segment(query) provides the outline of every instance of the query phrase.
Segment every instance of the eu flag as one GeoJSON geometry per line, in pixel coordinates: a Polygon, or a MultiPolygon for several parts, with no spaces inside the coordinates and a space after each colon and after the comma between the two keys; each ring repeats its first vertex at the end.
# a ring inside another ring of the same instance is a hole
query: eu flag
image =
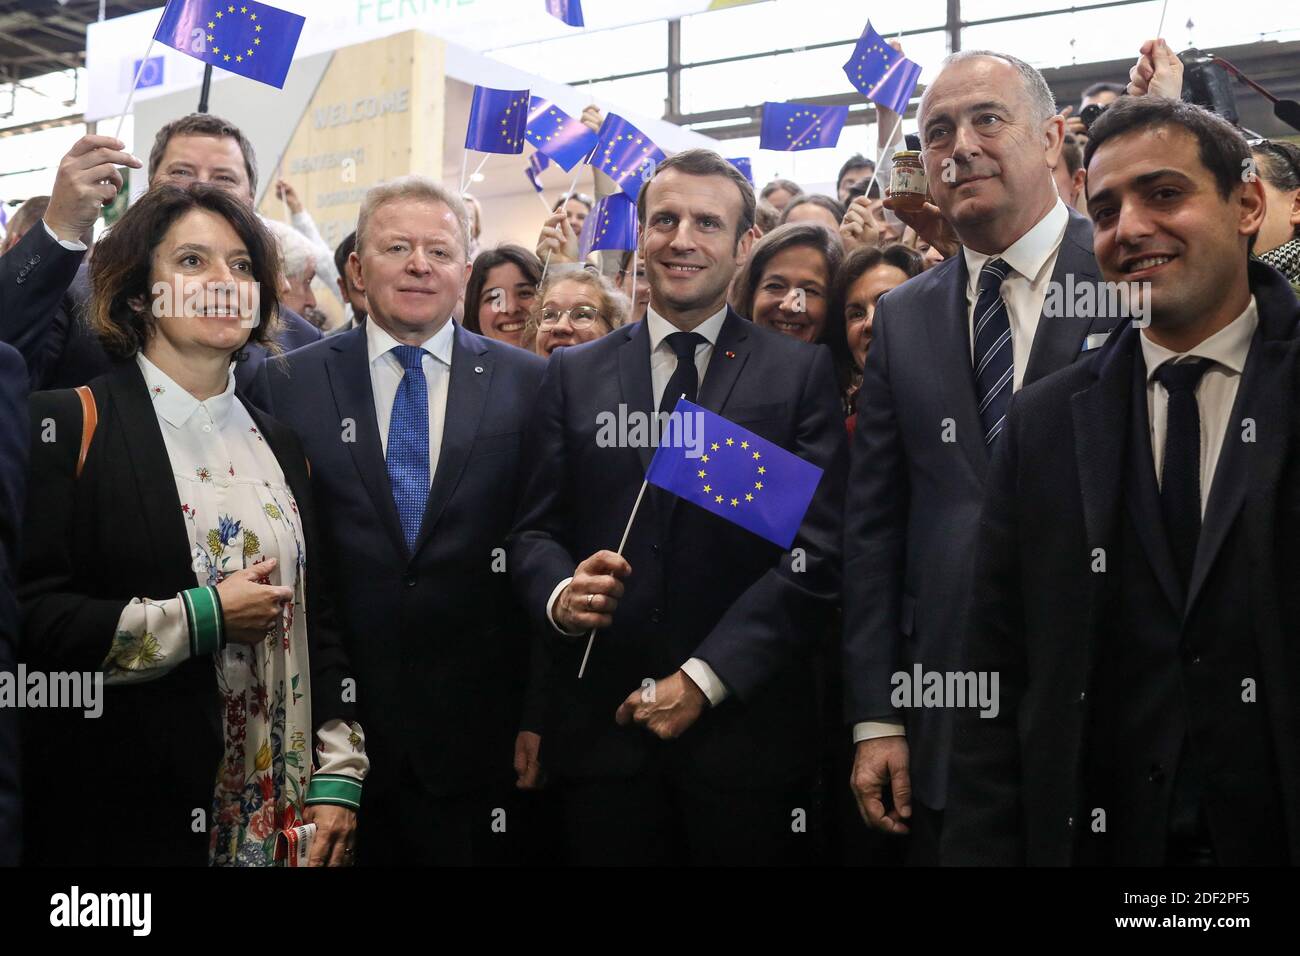
{"type": "Polygon", "coordinates": [[[530,156],[528,168],[524,171],[536,192],[540,193],[544,191],[544,187],[539,183],[537,178],[543,170],[550,166],[550,161],[545,154],[539,152],[535,152],[530,156]]]}
{"type": "Polygon", "coordinates": [[[585,220],[579,236],[579,258],[584,259],[593,251],[608,249],[615,250],[632,250],[636,248],[638,235],[638,222],[635,202],[622,193],[615,193],[600,199],[585,220]]]}
{"type": "Polygon", "coordinates": [[[636,199],[643,181],[647,182],[655,166],[666,158],[664,152],[647,136],[626,120],[610,112],[606,117],[602,125],[591,161],[593,166],[607,175],[617,183],[626,194],[636,199]]]}
{"type": "Polygon", "coordinates": [[[533,96],[530,100],[525,136],[538,150],[557,163],[567,172],[590,155],[597,142],[597,136],[585,125],[544,98],[533,96]]]}
{"type": "Polygon", "coordinates": [[[580,0],[546,0],[546,9],[549,14],[561,20],[571,27],[584,27],[584,20],[580,0]]]}
{"type": "Polygon", "coordinates": [[[765,102],[763,107],[760,148],[788,151],[833,147],[837,145],[839,135],[848,115],[848,106],[819,106],[810,104],[765,102]]]}
{"type": "MultiPolygon", "coordinates": [[[[652,484],[693,503],[786,549],[792,545],[824,471],[765,439],[683,398],[679,400],[672,414],[681,422],[689,416],[703,429],[694,442],[671,440],[659,445],[645,478],[652,484]],[[697,458],[688,454],[697,447],[705,449],[697,458]]],[[[670,420],[665,437],[673,435],[674,426],[670,420]]],[[[677,430],[678,437],[687,434],[686,428],[677,430]]]]}
{"type": "Polygon", "coordinates": [[[870,100],[899,114],[904,112],[919,79],[921,67],[892,48],[872,27],[869,21],[850,58],[843,68],[850,82],[870,100]]]}
{"type": "Polygon", "coordinates": [[[747,157],[729,158],[727,161],[737,168],[745,177],[752,186],[754,184],[751,160],[747,157]]]}
{"type": "Polygon", "coordinates": [[[514,91],[475,86],[469,117],[464,148],[483,152],[513,154],[522,154],[528,112],[529,90],[514,91]]]}
{"type": "Polygon", "coordinates": [[[153,39],[203,62],[282,89],[305,20],[302,16],[253,0],[240,0],[234,3],[211,0],[169,0],[153,39]]]}

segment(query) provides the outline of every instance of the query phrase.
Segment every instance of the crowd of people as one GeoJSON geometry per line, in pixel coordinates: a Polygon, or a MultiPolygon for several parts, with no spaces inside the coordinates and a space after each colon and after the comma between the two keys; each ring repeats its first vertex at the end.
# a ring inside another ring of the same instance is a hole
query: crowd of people
{"type": "Polygon", "coordinates": [[[259,217],[254,147],[232,122],[196,113],[161,128],[145,165],[110,136],[85,135],[62,161],[49,196],[29,199],[10,222],[0,261],[0,671],[92,674],[103,683],[99,716],[68,706],[0,707],[0,863],[273,866],[280,832],[312,824],[311,864],[1294,864],[1300,861],[1300,613],[1293,542],[1300,529],[1300,147],[1252,136],[1181,98],[1181,64],[1162,40],[1144,44],[1127,85],[1099,83],[1061,110],[1039,71],[1005,52],[953,53],[925,89],[916,121],[929,193],[920,205],[890,195],[896,124],[882,121],[879,156],[847,158],[830,197],[778,178],[759,189],[710,150],[687,149],[658,163],[638,194],[638,248],[580,257],[578,238],[597,198],[561,195],[536,238],[480,249],[484,209],[470,194],[415,175],[371,187],[352,233],[329,250],[289,181],[273,184],[288,221],[259,217]],[[822,470],[793,544],[785,548],[643,481],[657,441],[601,437],[608,415],[662,419],[683,396],[822,470]],[[145,167],[150,187],[92,247],[90,229],[129,169],[145,167]],[[1116,311],[1103,290],[1141,288],[1116,311]],[[78,825],[93,786],[94,838],[78,825]],[[343,315],[328,324],[313,281],[343,315]]]}

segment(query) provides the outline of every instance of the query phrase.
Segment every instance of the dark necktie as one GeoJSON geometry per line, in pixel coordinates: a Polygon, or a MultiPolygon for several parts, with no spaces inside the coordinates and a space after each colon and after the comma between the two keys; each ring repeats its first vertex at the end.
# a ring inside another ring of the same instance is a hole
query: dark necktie
{"type": "Polygon", "coordinates": [[[1001,296],[1001,286],[1010,271],[1010,266],[1003,259],[996,258],[988,261],[980,272],[975,311],[973,360],[979,413],[986,443],[991,446],[1003,428],[1007,409],[1011,395],[1014,372],[1010,325],[1006,307],[1001,296]]]}
{"type": "Polygon", "coordinates": [[[660,413],[671,412],[680,398],[684,394],[687,400],[694,402],[697,396],[698,384],[698,376],[695,360],[695,353],[698,345],[707,343],[707,339],[697,333],[680,331],[669,334],[665,340],[676,356],[676,366],[661,397],[659,408],[660,413]]]}
{"type": "Polygon", "coordinates": [[[1158,367],[1154,377],[1168,392],[1165,444],[1161,480],[1161,506],[1167,537],[1184,590],[1188,585],[1196,551],[1201,522],[1201,439],[1199,410],[1195,392],[1200,379],[1213,362],[1207,358],[1176,363],[1169,362],[1158,367]]]}
{"type": "Polygon", "coordinates": [[[388,432],[386,462],[392,490],[408,549],[414,552],[430,487],[428,384],[422,367],[423,348],[415,346],[397,346],[392,350],[405,369],[393,403],[388,432]]]}

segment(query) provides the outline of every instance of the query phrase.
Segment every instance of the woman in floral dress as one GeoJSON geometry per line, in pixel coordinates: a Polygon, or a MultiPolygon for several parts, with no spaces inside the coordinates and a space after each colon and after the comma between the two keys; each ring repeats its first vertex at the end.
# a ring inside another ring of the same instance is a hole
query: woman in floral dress
{"type": "Polygon", "coordinates": [[[72,390],[32,395],[33,423],[53,428],[56,440],[34,444],[20,589],[25,623],[21,655],[31,668],[101,671],[104,715],[95,721],[66,713],[43,714],[29,725],[26,840],[28,861],[46,863],[273,865],[279,831],[314,822],[313,863],[347,864],[367,761],[362,731],[353,718],[354,687],[323,582],[312,578],[314,529],[307,464],[294,434],[245,404],[235,391],[232,363],[247,345],[273,341],[277,258],[273,242],[251,210],[218,188],[160,186],[138,201],[95,248],[91,324],[119,366],[90,383],[93,413],[72,390]],[[94,415],[99,419],[87,445],[83,425],[94,415]]]}

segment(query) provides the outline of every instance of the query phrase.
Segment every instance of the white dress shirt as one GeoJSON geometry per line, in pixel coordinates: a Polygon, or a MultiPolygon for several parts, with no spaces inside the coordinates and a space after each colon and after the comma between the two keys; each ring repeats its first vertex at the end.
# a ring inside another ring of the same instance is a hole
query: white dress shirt
{"type": "MultiPolygon", "coordinates": [[[[436,474],[445,421],[455,323],[448,319],[439,330],[423,343],[422,367],[427,381],[430,467],[430,478],[436,474]]],[[[405,367],[392,350],[402,345],[372,319],[366,323],[368,357],[376,419],[383,452],[386,459],[389,428],[394,400],[405,373],[405,367]]]]}
{"type": "MultiPolygon", "coordinates": [[[[677,364],[677,357],[665,340],[669,335],[680,330],[649,308],[645,319],[650,340],[650,356],[653,408],[657,410],[677,364]]],[[[681,668],[705,695],[713,706],[720,704],[729,694],[729,690],[709,665],[701,659],[692,657],[685,662],[681,668]]],[[[727,310],[725,306],[693,330],[707,341],[696,346],[695,359],[699,385],[703,383],[705,373],[722,326],[727,316],[727,310]]],[[[553,590],[547,603],[547,616],[556,629],[569,636],[578,636],[560,628],[552,613],[555,602],[562,591],[573,580],[569,577],[561,581],[553,590]]]]}
{"type": "Polygon", "coordinates": [[[1153,462],[1158,485],[1162,486],[1162,471],[1168,412],[1168,392],[1154,377],[1158,368],[1165,363],[1199,358],[1210,359],[1214,363],[1203,373],[1195,392],[1199,413],[1201,433],[1200,450],[1200,480],[1201,512],[1203,517],[1229,424],[1229,420],[1246,360],[1258,323],[1257,307],[1253,295],[1247,308],[1228,325],[1185,353],[1176,353],[1150,340],[1144,328],[1140,336],[1142,356],[1146,366],[1146,390],[1153,462]]]}
{"type": "MultiPolygon", "coordinates": [[[[1006,305],[1012,337],[1013,363],[1013,391],[1021,387],[1051,279],[1069,219],[1068,207],[1058,198],[1056,203],[1042,219],[999,256],[1007,262],[1011,269],[1001,287],[1002,298],[1006,305]]],[[[967,295],[968,315],[971,332],[971,350],[973,363],[975,310],[981,270],[990,259],[1000,257],[981,254],[964,245],[962,250],[969,273],[967,295]]]]}
{"type": "MultiPolygon", "coordinates": [[[[1062,241],[1069,221],[1068,209],[1059,196],[1052,208],[1032,227],[1000,255],[1011,268],[1001,287],[1001,296],[1006,306],[1012,335],[1013,391],[1021,387],[1062,241]]],[[[974,325],[980,273],[988,261],[999,256],[986,255],[963,245],[968,274],[967,302],[972,364],[974,360],[974,325]]],[[[853,726],[854,743],[879,737],[904,735],[904,725],[897,720],[859,722],[853,726]]]]}

